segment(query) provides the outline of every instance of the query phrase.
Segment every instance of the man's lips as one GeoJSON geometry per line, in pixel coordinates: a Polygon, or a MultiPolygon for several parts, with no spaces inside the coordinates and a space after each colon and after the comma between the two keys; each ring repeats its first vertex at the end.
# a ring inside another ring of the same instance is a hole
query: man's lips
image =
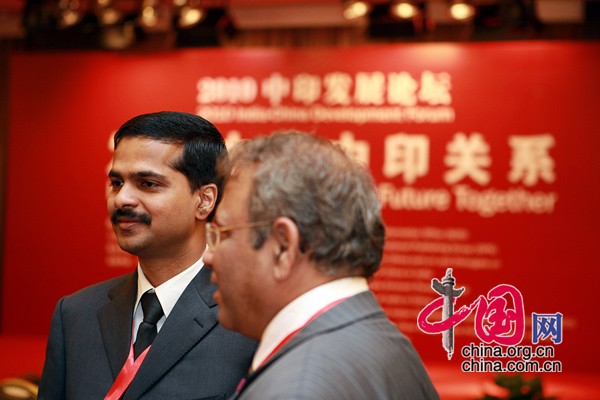
{"type": "Polygon", "coordinates": [[[138,219],[118,218],[116,220],[116,225],[117,225],[122,229],[130,229],[138,225],[143,224],[144,224],[144,222],[138,219]]]}
{"type": "Polygon", "coordinates": [[[221,295],[218,289],[213,293],[213,299],[220,305],[221,295]]]}
{"type": "Polygon", "coordinates": [[[221,296],[219,289],[219,288],[216,275],[213,270],[213,272],[211,274],[211,283],[215,285],[216,287],[216,289],[214,293],[213,294],[213,299],[218,303],[219,303],[221,296]]]}

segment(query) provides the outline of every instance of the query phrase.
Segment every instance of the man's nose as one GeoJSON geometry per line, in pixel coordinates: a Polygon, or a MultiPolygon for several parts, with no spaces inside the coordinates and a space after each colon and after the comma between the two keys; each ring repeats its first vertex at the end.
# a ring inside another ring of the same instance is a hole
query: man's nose
{"type": "Polygon", "coordinates": [[[207,249],[206,249],[203,257],[203,261],[205,265],[212,268],[212,264],[213,258],[214,255],[212,250],[207,245],[207,249]]]}
{"type": "Polygon", "coordinates": [[[114,200],[113,198],[115,208],[134,207],[138,205],[139,201],[135,188],[130,184],[124,183],[114,194],[114,200]]]}

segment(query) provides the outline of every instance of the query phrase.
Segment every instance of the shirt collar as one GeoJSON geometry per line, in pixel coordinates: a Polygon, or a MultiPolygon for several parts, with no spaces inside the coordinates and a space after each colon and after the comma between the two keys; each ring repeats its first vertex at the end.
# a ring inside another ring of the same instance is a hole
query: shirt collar
{"type": "Polygon", "coordinates": [[[139,263],[137,268],[138,276],[138,284],[137,297],[134,309],[136,311],[142,295],[147,291],[153,289],[156,293],[166,318],[171,312],[182,293],[192,280],[202,268],[204,264],[201,258],[186,269],[157,287],[153,287],[144,274],[139,263]]]}
{"type": "Polygon", "coordinates": [[[284,338],[294,331],[300,328],[309,321],[311,317],[317,313],[324,307],[338,300],[369,290],[368,284],[366,278],[360,277],[347,277],[329,282],[312,289],[295,299],[278,312],[275,316],[269,323],[264,331],[259,345],[252,362],[252,370],[257,369],[284,338]]]}

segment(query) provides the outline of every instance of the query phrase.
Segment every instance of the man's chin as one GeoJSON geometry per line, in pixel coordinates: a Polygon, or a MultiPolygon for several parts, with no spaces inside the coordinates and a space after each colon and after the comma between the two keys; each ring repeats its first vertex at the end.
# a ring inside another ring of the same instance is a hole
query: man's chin
{"type": "Polygon", "coordinates": [[[135,256],[139,256],[143,251],[146,248],[143,245],[127,240],[118,239],[118,243],[120,248],[124,251],[130,254],[135,256]]]}
{"type": "Polygon", "coordinates": [[[223,312],[223,307],[219,306],[219,312],[218,317],[220,325],[225,328],[229,330],[234,330],[235,326],[232,322],[227,316],[227,312],[223,312]]]}

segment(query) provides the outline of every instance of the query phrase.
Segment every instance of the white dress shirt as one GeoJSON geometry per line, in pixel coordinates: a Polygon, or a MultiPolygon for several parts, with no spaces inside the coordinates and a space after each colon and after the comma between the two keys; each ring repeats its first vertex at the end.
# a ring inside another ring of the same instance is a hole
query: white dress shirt
{"type": "Polygon", "coordinates": [[[146,291],[151,290],[155,291],[164,313],[163,317],[157,322],[157,331],[160,331],[165,321],[183,292],[197,274],[202,268],[204,264],[201,258],[185,270],[155,288],[151,284],[145,276],[139,264],[137,268],[138,276],[138,282],[137,297],[134,309],[133,320],[133,332],[132,341],[134,342],[137,335],[138,328],[143,319],[143,311],[140,302],[141,297],[146,291]]]}

